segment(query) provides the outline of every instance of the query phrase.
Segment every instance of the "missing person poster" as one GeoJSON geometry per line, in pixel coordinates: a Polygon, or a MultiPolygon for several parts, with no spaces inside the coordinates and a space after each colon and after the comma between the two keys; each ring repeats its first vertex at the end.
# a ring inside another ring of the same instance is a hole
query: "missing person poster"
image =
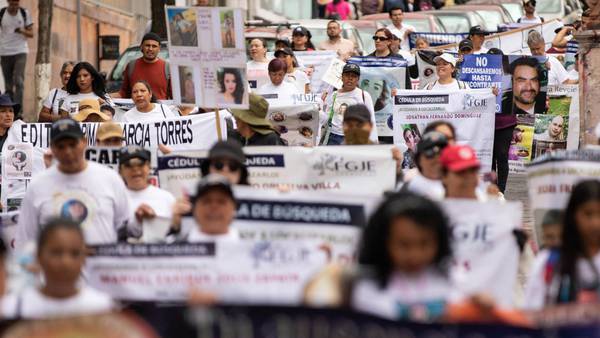
{"type": "Polygon", "coordinates": [[[394,143],[404,148],[404,156],[403,169],[415,168],[414,157],[416,147],[422,136],[425,127],[433,121],[444,120],[449,122],[454,126],[457,133],[456,140],[458,144],[467,144],[474,148],[481,163],[481,171],[485,173],[491,170],[494,129],[495,107],[495,97],[490,89],[470,89],[451,92],[432,90],[406,90],[398,91],[395,101],[393,122],[394,128],[394,143]]]}
{"type": "Polygon", "coordinates": [[[394,108],[393,103],[393,99],[391,94],[393,89],[404,89],[406,85],[406,71],[407,64],[405,60],[391,59],[384,59],[372,57],[353,57],[347,62],[356,64],[360,66],[360,72],[359,87],[370,95],[373,102],[378,135],[381,137],[388,137],[393,136],[393,130],[392,119],[394,108]]]}
{"type": "Polygon", "coordinates": [[[174,102],[178,104],[185,104],[205,107],[236,108],[244,109],[248,107],[248,91],[246,67],[246,47],[244,37],[244,21],[241,9],[218,7],[178,7],[166,6],[166,19],[169,47],[169,58],[174,102]]]}
{"type": "Polygon", "coordinates": [[[510,173],[525,173],[525,165],[530,162],[533,157],[533,143],[535,119],[535,115],[523,114],[516,115],[517,124],[513,130],[513,134],[509,148],[509,153],[508,160],[510,173]]]}
{"type": "Polygon", "coordinates": [[[288,146],[306,146],[313,147],[318,145],[319,119],[320,110],[318,104],[302,104],[291,106],[270,106],[267,115],[267,120],[269,120],[275,129],[277,129],[281,137],[288,142],[288,146]]]}
{"type": "Polygon", "coordinates": [[[434,82],[438,80],[438,77],[436,73],[436,66],[433,59],[436,54],[431,52],[423,51],[417,51],[416,56],[417,65],[419,73],[419,76],[417,88],[420,89],[425,89],[429,84],[434,82]]]}
{"type": "Polygon", "coordinates": [[[600,151],[587,149],[583,150],[560,151],[548,153],[534,160],[527,168],[527,172],[529,195],[534,222],[534,229],[538,245],[542,246],[542,231],[545,227],[561,223],[562,215],[571,194],[572,187],[579,181],[591,179],[600,180],[600,151]]]}

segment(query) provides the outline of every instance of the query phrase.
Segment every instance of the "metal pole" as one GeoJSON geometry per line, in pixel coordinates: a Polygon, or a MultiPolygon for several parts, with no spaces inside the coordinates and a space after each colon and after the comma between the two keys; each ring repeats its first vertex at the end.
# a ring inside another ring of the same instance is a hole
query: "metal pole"
{"type": "Polygon", "coordinates": [[[82,42],[81,21],[81,0],[77,0],[77,18],[76,22],[77,28],[77,59],[78,61],[82,61],[82,42]]]}

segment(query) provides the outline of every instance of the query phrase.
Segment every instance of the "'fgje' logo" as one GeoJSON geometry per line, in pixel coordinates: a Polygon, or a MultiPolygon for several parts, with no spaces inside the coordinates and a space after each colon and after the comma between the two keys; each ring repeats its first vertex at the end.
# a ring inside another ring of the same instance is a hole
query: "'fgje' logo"
{"type": "Polygon", "coordinates": [[[336,175],[352,176],[356,175],[371,176],[376,174],[375,161],[346,160],[341,156],[330,154],[323,154],[311,168],[317,171],[319,176],[323,176],[327,173],[332,173],[336,175]]]}
{"type": "Polygon", "coordinates": [[[277,244],[267,241],[262,241],[255,244],[251,250],[251,256],[254,262],[254,268],[258,268],[264,264],[271,265],[287,265],[296,263],[307,263],[310,257],[310,251],[306,248],[301,247],[299,248],[291,248],[281,244],[277,244]]]}
{"type": "Polygon", "coordinates": [[[463,109],[463,110],[467,110],[468,108],[477,107],[486,107],[487,103],[486,99],[479,99],[469,94],[465,94],[462,101],[463,109]]]}

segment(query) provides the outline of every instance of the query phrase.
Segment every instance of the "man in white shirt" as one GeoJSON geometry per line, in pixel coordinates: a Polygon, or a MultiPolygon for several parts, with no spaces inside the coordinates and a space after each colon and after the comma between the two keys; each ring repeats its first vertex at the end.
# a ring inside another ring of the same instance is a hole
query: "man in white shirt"
{"type": "Polygon", "coordinates": [[[523,8],[525,12],[525,15],[518,19],[516,23],[531,24],[539,24],[544,22],[544,19],[542,17],[535,15],[536,1],[537,0],[523,0],[523,8]]]}
{"type": "Polygon", "coordinates": [[[482,47],[485,40],[485,36],[488,34],[479,24],[470,28],[469,34],[469,38],[473,43],[473,50],[472,54],[484,54],[488,52],[488,48],[482,47]]]}
{"type": "Polygon", "coordinates": [[[416,31],[416,28],[410,25],[406,25],[402,23],[403,19],[403,12],[401,8],[392,8],[389,12],[389,16],[392,21],[392,23],[386,27],[389,30],[401,40],[401,49],[406,51],[410,51],[409,38],[409,34],[410,34],[416,31]]]}
{"type": "Polygon", "coordinates": [[[560,61],[553,56],[547,56],[546,53],[545,41],[543,37],[539,32],[532,30],[528,35],[527,42],[531,52],[531,55],[536,56],[547,57],[548,77],[548,84],[549,86],[564,84],[575,84],[579,81],[570,79],[568,73],[560,61]]]}
{"type": "MultiPolygon", "coordinates": [[[[372,125],[376,125],[373,101],[369,93],[359,88],[358,87],[360,76],[360,68],[357,64],[348,63],[343,67],[342,74],[342,88],[335,92],[325,98],[324,110],[326,117],[327,128],[326,132],[322,135],[322,144],[333,145],[341,145],[344,141],[343,122],[345,114],[349,106],[360,104],[365,105],[371,114],[371,121],[372,125]]],[[[371,132],[369,136],[369,140],[374,143],[378,142],[377,128],[372,128],[371,132]]]]}
{"type": "Polygon", "coordinates": [[[131,216],[128,223],[130,234],[134,237],[142,237],[143,242],[147,243],[164,241],[171,224],[173,210],[176,200],[174,196],[168,191],[158,188],[150,184],[149,179],[151,169],[150,165],[151,157],[151,152],[140,146],[134,145],[130,145],[120,149],[119,154],[119,173],[125,182],[130,204],[131,216]]]}
{"type": "Polygon", "coordinates": [[[8,0],[8,7],[5,7],[0,10],[0,61],[5,84],[6,94],[10,95],[16,103],[22,106],[22,100],[24,89],[24,73],[28,51],[27,38],[33,38],[33,24],[30,12],[20,6],[20,0],[8,0]]]}
{"type": "Polygon", "coordinates": [[[55,217],[67,218],[81,224],[87,245],[104,244],[117,242],[118,234],[126,225],[129,214],[129,203],[125,186],[122,179],[115,171],[96,163],[87,161],[84,157],[87,141],[78,123],[71,119],[62,119],[53,123],[50,132],[52,153],[58,163],[45,170],[32,180],[22,202],[16,238],[16,248],[21,250],[29,241],[35,241],[40,231],[40,226],[55,217]]]}
{"type": "Polygon", "coordinates": [[[341,34],[342,30],[339,22],[334,20],[330,20],[327,26],[327,34],[329,38],[328,40],[325,40],[319,44],[318,49],[321,50],[327,50],[336,51],[341,59],[344,60],[350,57],[354,54],[354,43],[351,41],[342,37],[341,34]]]}

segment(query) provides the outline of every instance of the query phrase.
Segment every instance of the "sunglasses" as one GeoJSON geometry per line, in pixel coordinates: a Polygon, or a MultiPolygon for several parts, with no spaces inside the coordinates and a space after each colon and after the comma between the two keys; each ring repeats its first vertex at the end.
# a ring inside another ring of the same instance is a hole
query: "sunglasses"
{"type": "Polygon", "coordinates": [[[431,159],[440,154],[442,149],[438,146],[435,146],[434,148],[428,149],[423,152],[423,154],[426,158],[431,159]]]}
{"type": "Polygon", "coordinates": [[[211,162],[211,166],[218,170],[223,170],[226,166],[228,167],[230,171],[234,172],[240,170],[241,168],[240,164],[234,162],[220,161],[216,161],[212,163],[211,162]]]}
{"type": "Polygon", "coordinates": [[[375,41],[386,41],[390,39],[386,37],[374,36],[371,38],[375,41]]]}

